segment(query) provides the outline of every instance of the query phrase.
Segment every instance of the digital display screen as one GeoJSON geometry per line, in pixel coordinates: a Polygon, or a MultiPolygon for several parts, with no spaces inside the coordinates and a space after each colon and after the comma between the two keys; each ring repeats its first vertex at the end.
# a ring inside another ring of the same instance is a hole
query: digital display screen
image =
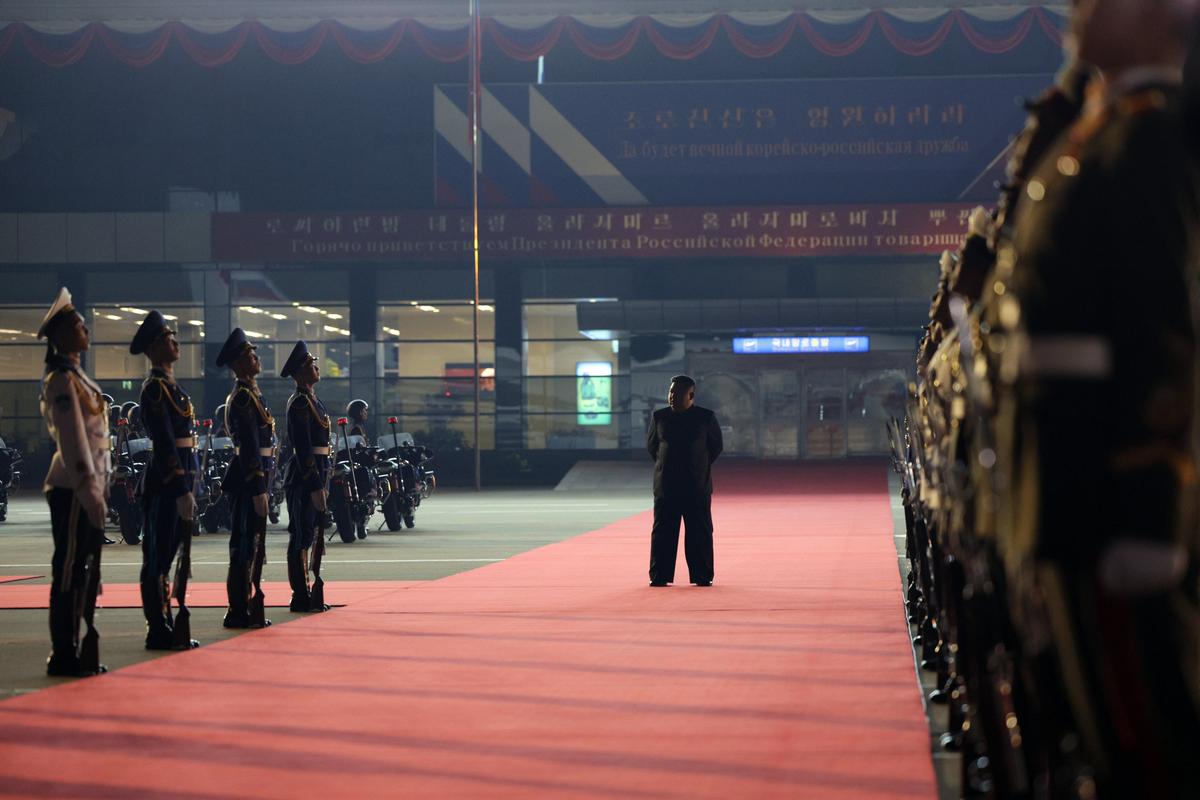
{"type": "Polygon", "coordinates": [[[612,421],[612,365],[608,362],[577,362],[576,367],[577,393],[577,424],[582,425],[609,425],[612,421]]]}
{"type": "Polygon", "coordinates": [[[740,354],[808,354],[831,353],[865,353],[870,351],[869,336],[770,336],[768,337],[737,337],[733,339],[733,352],[740,354]]]}

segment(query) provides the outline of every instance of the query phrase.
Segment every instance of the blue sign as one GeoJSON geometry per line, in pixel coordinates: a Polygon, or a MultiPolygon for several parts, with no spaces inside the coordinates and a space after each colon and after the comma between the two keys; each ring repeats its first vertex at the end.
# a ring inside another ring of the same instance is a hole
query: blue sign
{"type": "Polygon", "coordinates": [[[825,353],[865,353],[870,351],[870,341],[868,336],[772,336],[770,337],[737,337],[733,339],[733,352],[741,354],[802,354],[825,353]]]}
{"type": "MultiPolygon", "coordinates": [[[[485,85],[482,107],[480,198],[491,207],[555,207],[901,203],[993,201],[1012,138],[1022,129],[1026,114],[1021,99],[1037,95],[1053,81],[1050,75],[995,75],[812,80],[485,85]]],[[[465,205],[471,194],[466,87],[455,85],[434,87],[436,191],[439,206],[465,205]]]]}

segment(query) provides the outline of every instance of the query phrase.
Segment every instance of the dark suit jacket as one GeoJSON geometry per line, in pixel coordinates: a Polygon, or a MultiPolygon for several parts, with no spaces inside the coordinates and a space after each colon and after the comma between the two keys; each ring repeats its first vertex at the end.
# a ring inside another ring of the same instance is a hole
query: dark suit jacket
{"type": "Polygon", "coordinates": [[[679,498],[707,496],[712,492],[711,465],[722,452],[723,444],[722,434],[714,413],[709,409],[693,406],[685,412],[674,412],[669,407],[656,410],[647,433],[647,450],[655,461],[653,491],[655,498],[679,498]]]}

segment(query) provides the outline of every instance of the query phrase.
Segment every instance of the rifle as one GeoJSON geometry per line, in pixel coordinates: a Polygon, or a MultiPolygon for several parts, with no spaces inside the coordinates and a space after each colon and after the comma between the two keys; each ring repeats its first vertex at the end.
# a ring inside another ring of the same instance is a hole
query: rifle
{"type": "MultiPolygon", "coordinates": [[[[324,490],[326,501],[326,508],[321,511],[316,533],[312,547],[312,555],[310,561],[313,580],[310,590],[310,608],[326,608],[323,591],[324,583],[321,573],[321,563],[325,548],[325,533],[328,510],[328,496],[330,481],[333,469],[333,457],[331,453],[324,483],[324,490]]],[[[336,453],[336,440],[337,434],[335,429],[335,446],[332,452],[336,453]]]]}
{"type": "Polygon", "coordinates": [[[181,649],[190,649],[194,646],[190,631],[190,612],[186,604],[187,583],[191,575],[191,546],[193,537],[199,535],[199,507],[198,503],[201,487],[201,477],[205,471],[211,443],[212,419],[206,419],[201,424],[207,431],[206,446],[198,470],[194,475],[192,491],[197,501],[186,533],[181,543],[172,590],[169,596],[174,596],[178,606],[173,625],[173,645],[181,649]]]}

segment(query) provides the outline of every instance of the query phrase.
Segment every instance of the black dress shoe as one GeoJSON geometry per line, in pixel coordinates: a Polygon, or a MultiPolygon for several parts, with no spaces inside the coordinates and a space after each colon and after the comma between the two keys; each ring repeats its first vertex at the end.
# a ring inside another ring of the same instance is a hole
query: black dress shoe
{"type": "Polygon", "coordinates": [[[651,581],[649,584],[650,587],[664,587],[668,585],[668,581],[651,581]]]}
{"type": "Polygon", "coordinates": [[[712,580],[707,580],[705,581],[695,581],[694,584],[699,587],[708,587],[712,586],[712,580]]]}
{"type": "Polygon", "coordinates": [[[80,666],[78,658],[74,656],[61,656],[51,655],[47,662],[47,675],[59,677],[88,677],[108,672],[108,668],[100,663],[95,670],[85,669],[80,666]]]}
{"type": "Polygon", "coordinates": [[[224,628],[231,629],[241,629],[250,627],[249,618],[245,615],[232,616],[227,614],[222,623],[224,628]]]}
{"type": "Polygon", "coordinates": [[[169,630],[157,631],[148,634],[145,640],[145,649],[155,651],[167,651],[176,649],[174,642],[173,631],[169,630]]]}
{"type": "Polygon", "coordinates": [[[104,545],[116,544],[119,541],[105,536],[103,542],[104,545]]]}

